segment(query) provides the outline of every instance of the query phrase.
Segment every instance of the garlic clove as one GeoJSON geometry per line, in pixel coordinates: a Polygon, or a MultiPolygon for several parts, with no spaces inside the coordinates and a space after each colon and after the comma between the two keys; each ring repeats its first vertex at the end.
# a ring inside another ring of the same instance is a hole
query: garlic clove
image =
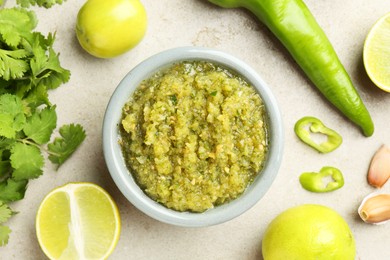
{"type": "Polygon", "coordinates": [[[364,222],[374,224],[382,224],[390,220],[390,194],[372,194],[365,197],[358,210],[359,215],[364,222]]]}
{"type": "Polygon", "coordinates": [[[371,161],[369,168],[368,175],[367,179],[369,184],[377,188],[381,188],[387,181],[390,177],[390,150],[386,145],[382,145],[377,151],[374,155],[371,161]]]}

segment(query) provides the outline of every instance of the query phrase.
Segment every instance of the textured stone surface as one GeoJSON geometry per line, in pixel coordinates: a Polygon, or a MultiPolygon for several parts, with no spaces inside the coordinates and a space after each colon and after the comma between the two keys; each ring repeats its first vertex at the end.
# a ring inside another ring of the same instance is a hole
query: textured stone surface
{"type": "MultiPolygon", "coordinates": [[[[58,124],[77,122],[85,126],[88,136],[82,146],[70,160],[57,171],[48,165],[42,178],[30,182],[25,199],[11,206],[20,213],[8,222],[13,231],[8,245],[1,249],[1,259],[44,259],[35,236],[35,216],[39,203],[52,188],[73,181],[89,181],[97,183],[109,191],[118,203],[122,218],[122,235],[111,259],[241,259],[248,260],[261,259],[261,241],[263,233],[269,222],[280,212],[290,207],[305,203],[317,203],[329,206],[338,211],[348,222],[355,236],[357,245],[357,259],[390,259],[390,253],[387,247],[390,240],[390,225],[373,226],[363,223],[358,217],[357,208],[364,197],[375,190],[367,184],[366,175],[371,157],[381,144],[390,142],[388,126],[390,109],[390,94],[378,90],[370,81],[365,73],[362,61],[362,50],[365,37],[375,21],[390,10],[390,1],[376,0],[351,0],[305,1],[330,39],[372,115],[376,128],[375,134],[369,138],[364,137],[358,129],[343,117],[317,92],[286,51],[265,26],[244,10],[224,10],[209,4],[204,0],[142,0],[148,14],[149,23],[146,36],[136,48],[118,58],[106,60],[93,58],[79,47],[74,31],[77,13],[84,1],[70,0],[49,10],[35,8],[39,21],[38,29],[44,32],[57,32],[55,47],[60,52],[62,65],[72,71],[71,82],[50,93],[51,102],[57,104],[58,124]],[[238,57],[253,67],[263,78],[273,91],[280,104],[285,128],[285,150],[282,166],[276,179],[264,198],[250,210],[232,221],[213,227],[194,229],[181,228],[161,223],[143,214],[129,203],[116,187],[107,171],[102,152],[102,121],[109,98],[116,86],[129,70],[146,58],[160,51],[175,47],[192,45],[210,47],[225,51],[238,57]],[[299,141],[293,131],[294,122],[306,115],[318,117],[328,126],[338,131],[344,138],[343,144],[334,152],[324,155],[316,152],[299,141]],[[301,188],[298,178],[301,173],[307,171],[317,171],[324,165],[336,166],[344,173],[345,185],[341,190],[326,194],[312,194],[301,188]]],[[[8,0],[6,7],[14,5],[14,0],[8,0]]],[[[390,193],[390,186],[386,185],[382,190],[390,193]]]]}

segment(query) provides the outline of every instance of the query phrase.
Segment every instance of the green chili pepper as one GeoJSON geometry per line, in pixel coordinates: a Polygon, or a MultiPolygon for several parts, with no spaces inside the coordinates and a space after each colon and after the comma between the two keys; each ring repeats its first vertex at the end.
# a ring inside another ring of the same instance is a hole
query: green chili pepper
{"type": "Polygon", "coordinates": [[[264,23],[283,44],[306,74],[323,95],[348,118],[360,127],[366,136],[371,136],[374,131],[374,126],[369,113],[355,88],[352,83],[350,77],[341,63],[335,51],[324,32],[318,24],[308,8],[302,0],[207,0],[210,2],[225,8],[232,8],[243,7],[255,14],[260,21],[264,23]]]}
{"type": "Polygon", "coordinates": [[[308,191],[321,193],[324,192],[328,192],[336,190],[340,188],[344,185],[344,179],[342,174],[340,170],[336,168],[328,166],[326,166],[321,169],[319,173],[315,172],[306,172],[301,174],[299,180],[302,186],[308,191]]]}
{"type": "Polygon", "coordinates": [[[322,153],[326,153],[330,152],[334,150],[341,145],[342,141],[342,137],[335,131],[327,127],[318,119],[314,117],[304,117],[297,121],[295,125],[294,130],[297,136],[305,143],[322,153]],[[325,135],[328,139],[326,141],[319,143],[315,141],[312,137],[312,133],[319,133],[325,135]]]}

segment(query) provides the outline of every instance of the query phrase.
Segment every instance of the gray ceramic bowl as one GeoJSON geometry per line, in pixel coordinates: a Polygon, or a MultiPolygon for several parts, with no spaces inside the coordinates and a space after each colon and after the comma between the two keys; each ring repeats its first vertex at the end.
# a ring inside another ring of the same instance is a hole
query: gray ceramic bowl
{"type": "Polygon", "coordinates": [[[120,190],[131,203],[140,210],[151,217],[163,222],[175,225],[189,227],[200,227],[209,226],[225,222],[238,216],[254,206],[263,196],[270,187],[278,172],[282,159],[284,135],[281,117],[276,100],[268,87],[258,74],[249,66],[237,58],[223,52],[211,49],[195,47],[181,47],[162,52],[151,57],[142,62],[127,74],[117,87],[110,100],[105,113],[103,125],[103,150],[108,169],[114,181],[120,190]],[[221,205],[202,213],[178,212],[167,208],[151,199],[139,188],[125,164],[120,145],[117,143],[120,137],[118,127],[122,113],[122,108],[141,81],[149,77],[161,68],[176,62],[186,60],[203,60],[213,62],[229,68],[242,76],[255,87],[261,96],[265,104],[269,119],[270,145],[266,163],[261,173],[240,197],[226,204],[221,205]]]}

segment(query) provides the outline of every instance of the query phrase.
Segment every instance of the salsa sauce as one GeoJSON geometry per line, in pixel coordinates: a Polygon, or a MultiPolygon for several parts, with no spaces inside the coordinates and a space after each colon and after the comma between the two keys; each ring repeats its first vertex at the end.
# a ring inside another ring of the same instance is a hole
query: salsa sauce
{"type": "Polygon", "coordinates": [[[169,208],[178,211],[201,212],[239,197],[261,171],[268,149],[268,145],[266,112],[262,99],[253,87],[242,78],[226,68],[210,62],[196,61],[185,61],[173,65],[158,72],[141,83],[123,108],[123,115],[120,127],[120,141],[126,163],[137,183],[149,197],[169,208]]]}

